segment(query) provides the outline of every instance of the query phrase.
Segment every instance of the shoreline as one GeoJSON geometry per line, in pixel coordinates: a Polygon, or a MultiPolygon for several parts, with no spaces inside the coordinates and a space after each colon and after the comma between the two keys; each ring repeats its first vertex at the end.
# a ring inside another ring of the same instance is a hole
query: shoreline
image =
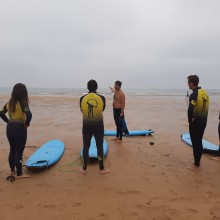
{"type": "MultiPolygon", "coordinates": [[[[209,160],[213,155],[203,154],[201,162],[201,169],[198,173],[187,169],[193,160],[192,149],[181,141],[180,135],[188,131],[187,114],[187,106],[183,97],[127,97],[125,115],[128,129],[151,129],[155,131],[155,136],[123,137],[123,143],[118,144],[109,140],[113,137],[104,137],[110,146],[105,162],[105,168],[113,171],[106,175],[99,175],[98,170],[98,162],[88,164],[88,172],[85,176],[78,172],[81,167],[79,156],[82,145],[82,117],[79,107],[79,96],[70,97],[30,96],[30,108],[34,117],[28,130],[28,138],[24,154],[24,161],[43,144],[53,139],[61,139],[65,145],[64,154],[58,162],[48,170],[35,171],[27,170],[24,166],[24,172],[31,175],[31,179],[17,180],[3,188],[1,187],[9,183],[5,179],[9,171],[7,159],[9,150],[8,142],[5,133],[6,124],[2,121],[0,125],[0,141],[1,145],[0,164],[0,196],[5,199],[0,200],[0,219],[9,220],[15,217],[20,220],[29,218],[36,219],[42,218],[59,220],[64,218],[69,219],[138,219],[169,219],[173,220],[198,219],[220,219],[219,207],[220,203],[219,183],[220,175],[219,170],[220,162],[209,160]],[[69,172],[62,172],[58,170],[63,166],[64,170],[69,172]],[[154,145],[149,144],[153,141],[154,145]]],[[[218,144],[217,130],[219,110],[220,96],[216,97],[211,96],[209,116],[204,138],[213,143],[218,144]]],[[[106,100],[106,109],[104,113],[104,121],[105,129],[115,129],[112,111],[112,97],[108,96],[106,100]]],[[[1,97],[0,103],[2,107],[8,100],[8,96],[1,97]]]]}

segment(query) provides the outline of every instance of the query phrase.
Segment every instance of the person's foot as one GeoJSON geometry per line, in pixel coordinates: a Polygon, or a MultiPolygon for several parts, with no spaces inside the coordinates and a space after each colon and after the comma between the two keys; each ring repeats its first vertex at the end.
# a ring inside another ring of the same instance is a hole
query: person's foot
{"type": "Polygon", "coordinates": [[[8,175],[10,176],[14,176],[16,173],[16,171],[10,171],[12,172],[8,175]]]}
{"type": "Polygon", "coordinates": [[[100,170],[99,173],[100,174],[106,174],[111,172],[111,170],[110,170],[102,169],[104,170],[100,170]]]}
{"type": "Polygon", "coordinates": [[[188,167],[186,168],[188,169],[193,170],[197,171],[195,170],[200,170],[200,166],[197,166],[193,165],[188,167]]]}
{"type": "Polygon", "coordinates": [[[112,141],[118,141],[120,139],[116,137],[117,138],[109,139],[112,141]]]}
{"type": "Polygon", "coordinates": [[[220,159],[219,155],[218,157],[213,157],[209,159],[214,160],[219,161],[220,159]]]}
{"type": "Polygon", "coordinates": [[[119,139],[114,142],[118,143],[122,143],[122,140],[119,139]]]}
{"type": "Polygon", "coordinates": [[[83,174],[86,174],[87,172],[87,171],[83,169],[82,168],[79,172],[83,174]]]}
{"type": "Polygon", "coordinates": [[[16,177],[16,179],[19,179],[30,178],[31,176],[27,174],[23,174],[21,175],[16,177]]]}

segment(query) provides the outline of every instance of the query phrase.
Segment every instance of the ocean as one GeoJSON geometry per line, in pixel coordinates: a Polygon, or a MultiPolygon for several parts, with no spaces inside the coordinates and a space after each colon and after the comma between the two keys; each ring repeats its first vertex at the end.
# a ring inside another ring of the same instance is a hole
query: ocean
{"type": "MultiPolygon", "coordinates": [[[[187,92],[188,91],[190,95],[191,91],[187,90],[188,89],[150,89],[140,88],[136,89],[132,88],[132,89],[127,88],[123,88],[123,92],[124,91],[126,95],[133,96],[186,96],[187,92]]],[[[83,88],[28,88],[28,91],[29,95],[39,95],[44,96],[48,95],[71,96],[79,96],[83,94],[87,93],[87,89],[83,88]]],[[[8,87],[0,87],[0,94],[3,95],[7,95],[11,94],[12,88],[8,87]]],[[[220,89],[207,89],[208,93],[213,96],[214,95],[219,96],[220,94],[220,89]]],[[[97,91],[97,92],[104,95],[110,94],[110,89],[100,88],[97,91]]]]}

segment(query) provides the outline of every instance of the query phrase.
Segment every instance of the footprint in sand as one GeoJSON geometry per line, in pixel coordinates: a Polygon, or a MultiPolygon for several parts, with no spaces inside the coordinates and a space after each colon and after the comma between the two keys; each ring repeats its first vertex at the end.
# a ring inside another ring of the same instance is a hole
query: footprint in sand
{"type": "Polygon", "coordinates": [[[45,205],[42,207],[47,208],[55,208],[57,206],[53,205],[45,205]]]}
{"type": "Polygon", "coordinates": [[[106,218],[109,216],[105,213],[101,213],[100,216],[106,218]]]}
{"type": "Polygon", "coordinates": [[[72,206],[74,207],[78,207],[83,205],[80,203],[73,203],[72,206]]]}
{"type": "Polygon", "coordinates": [[[23,209],[25,207],[21,205],[17,205],[13,208],[16,209],[23,209]]]}
{"type": "Polygon", "coordinates": [[[215,207],[211,208],[210,212],[214,219],[216,220],[220,220],[220,211],[219,207],[215,207]]]}

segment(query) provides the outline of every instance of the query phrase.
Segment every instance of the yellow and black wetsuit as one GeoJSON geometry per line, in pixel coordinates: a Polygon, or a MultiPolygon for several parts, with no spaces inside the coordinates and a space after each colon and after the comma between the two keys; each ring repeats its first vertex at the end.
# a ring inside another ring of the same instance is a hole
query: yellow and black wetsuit
{"type": "Polygon", "coordinates": [[[207,92],[199,87],[198,87],[194,89],[192,94],[190,95],[189,99],[188,118],[190,135],[192,143],[195,165],[198,166],[200,165],[200,162],[203,150],[202,140],[205,129],[207,122],[208,113],[209,107],[209,96],[207,92]]]}
{"type": "Polygon", "coordinates": [[[18,176],[22,175],[22,157],[26,142],[27,138],[27,128],[30,124],[31,118],[32,118],[32,114],[29,108],[28,104],[24,104],[22,107],[18,101],[17,103],[14,112],[11,112],[10,109],[9,103],[6,104],[0,112],[0,116],[7,124],[7,137],[10,145],[9,162],[10,167],[12,172],[14,172],[16,167],[17,175],[18,176]],[[8,113],[9,119],[5,114],[8,113]]]}
{"type": "Polygon", "coordinates": [[[197,88],[193,90],[193,92],[190,96],[189,101],[188,116],[188,120],[189,124],[191,122],[193,118],[202,118],[207,120],[209,107],[209,96],[206,90],[201,89],[201,87],[197,87],[197,88]]]}
{"type": "Polygon", "coordinates": [[[106,100],[105,102],[105,97],[93,92],[91,92],[86,95],[82,96],[80,99],[80,108],[82,112],[83,116],[83,130],[82,128],[83,134],[83,169],[86,170],[87,168],[88,154],[90,146],[91,139],[94,134],[94,136],[96,141],[97,149],[99,164],[99,169],[102,170],[104,169],[103,160],[103,145],[104,131],[103,114],[104,109],[105,111],[106,100]]]}

